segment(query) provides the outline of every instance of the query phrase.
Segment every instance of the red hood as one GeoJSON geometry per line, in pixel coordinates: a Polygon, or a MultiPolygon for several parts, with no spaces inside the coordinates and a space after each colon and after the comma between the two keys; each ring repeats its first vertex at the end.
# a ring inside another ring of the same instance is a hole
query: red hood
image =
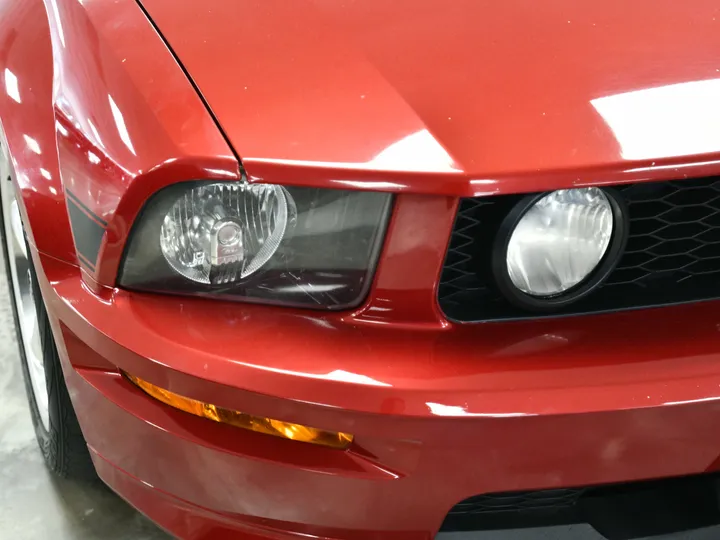
{"type": "MultiPolygon", "coordinates": [[[[462,182],[490,182],[505,176],[594,169],[616,171],[711,159],[707,154],[720,151],[720,8],[715,0],[659,0],[584,2],[557,0],[539,3],[516,0],[485,2],[474,0],[198,0],[194,1],[144,0],[144,6],[189,72],[250,173],[268,179],[283,166],[331,170],[343,169],[351,177],[360,171],[427,171],[457,187],[462,182]]],[[[518,187],[532,189],[533,181],[518,187]]]]}

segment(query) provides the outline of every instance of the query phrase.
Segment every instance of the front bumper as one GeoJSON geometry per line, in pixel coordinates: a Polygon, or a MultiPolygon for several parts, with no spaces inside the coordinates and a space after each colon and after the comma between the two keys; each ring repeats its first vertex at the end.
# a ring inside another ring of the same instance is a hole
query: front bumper
{"type": "Polygon", "coordinates": [[[720,422],[720,316],[717,302],[597,316],[429,329],[358,323],[347,317],[204,300],[116,292],[104,298],[86,289],[76,268],[41,255],[44,290],[73,402],[100,476],[115,490],[171,533],[183,538],[224,538],[243,532],[250,538],[303,538],[420,540],[434,538],[449,510],[460,501],[476,494],[610,483],[701,473],[720,469],[720,432],[712,428],[720,422]],[[356,435],[352,448],[340,451],[279,439],[196,418],[154,401],[119,375],[119,368],[174,392],[231,409],[356,435]]]}

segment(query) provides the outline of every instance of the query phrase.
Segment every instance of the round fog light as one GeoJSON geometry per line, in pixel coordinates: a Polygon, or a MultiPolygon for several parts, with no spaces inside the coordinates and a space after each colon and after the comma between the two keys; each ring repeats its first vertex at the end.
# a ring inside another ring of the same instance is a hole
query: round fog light
{"type": "Polygon", "coordinates": [[[589,292],[609,274],[622,251],[627,229],[620,205],[613,194],[594,187],[555,191],[526,198],[511,211],[501,226],[496,242],[493,261],[493,268],[499,287],[510,300],[529,308],[559,307],[575,300],[589,292]]]}

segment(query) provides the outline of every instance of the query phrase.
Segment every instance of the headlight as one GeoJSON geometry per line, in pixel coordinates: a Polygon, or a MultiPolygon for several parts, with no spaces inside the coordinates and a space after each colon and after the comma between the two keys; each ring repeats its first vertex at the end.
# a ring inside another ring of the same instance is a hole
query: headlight
{"type": "Polygon", "coordinates": [[[389,213],[391,196],[383,193],[292,187],[264,184],[195,182],[171,186],[156,194],[146,205],[133,228],[122,266],[119,282],[124,288],[192,294],[208,294],[241,297],[248,300],[332,309],[347,308],[358,304],[364,297],[377,260],[389,213]]]}
{"type": "Polygon", "coordinates": [[[524,200],[505,220],[498,236],[493,263],[494,271],[500,287],[509,298],[530,307],[547,307],[563,305],[587,293],[604,279],[615,264],[622,249],[627,229],[620,204],[611,193],[593,187],[557,191],[524,200]]]}

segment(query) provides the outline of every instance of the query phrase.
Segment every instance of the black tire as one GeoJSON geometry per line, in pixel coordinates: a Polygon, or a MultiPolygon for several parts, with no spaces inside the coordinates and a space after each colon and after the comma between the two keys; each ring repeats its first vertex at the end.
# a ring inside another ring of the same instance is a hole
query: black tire
{"type": "MultiPolygon", "coordinates": [[[[59,477],[88,481],[98,478],[93,465],[72,404],[69,396],[55,342],[31,257],[29,258],[32,292],[38,319],[38,326],[41,340],[48,395],[50,430],[46,429],[41,419],[33,391],[19,323],[19,316],[12,281],[7,243],[9,234],[4,230],[3,209],[0,203],[0,230],[2,230],[2,246],[5,269],[12,309],[26,393],[28,398],[32,421],[39,446],[48,468],[59,477]]],[[[0,181],[12,181],[8,176],[0,181]]]]}

